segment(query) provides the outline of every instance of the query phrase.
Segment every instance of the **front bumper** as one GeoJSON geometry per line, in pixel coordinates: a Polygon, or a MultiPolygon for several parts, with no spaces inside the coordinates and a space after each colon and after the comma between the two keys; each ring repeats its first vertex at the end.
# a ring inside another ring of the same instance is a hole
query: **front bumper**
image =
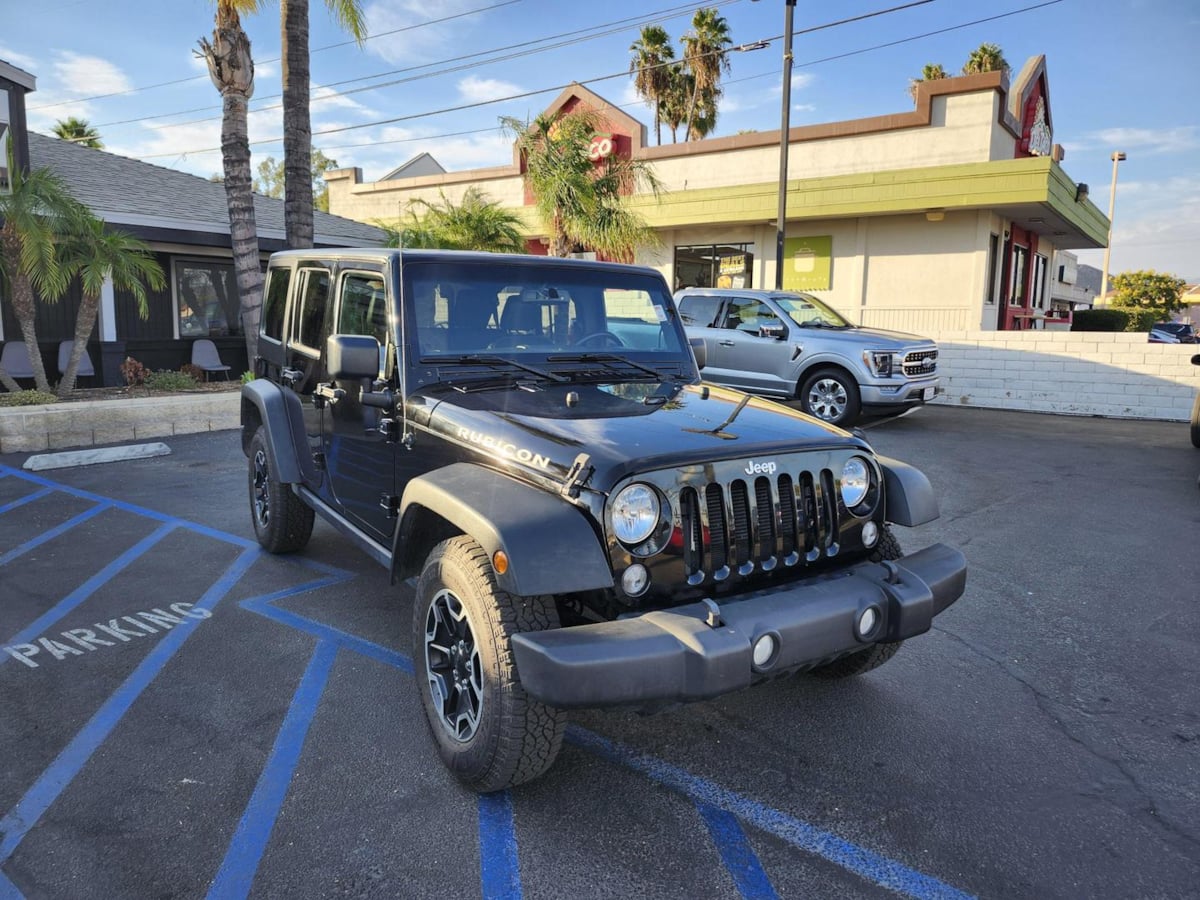
{"type": "Polygon", "coordinates": [[[936,394],[939,381],[937,376],[913,380],[903,381],[897,384],[890,383],[882,384],[860,384],[860,399],[864,407],[888,407],[917,405],[932,399],[936,394]]]}
{"type": "Polygon", "coordinates": [[[699,700],[737,690],[776,673],[817,665],[880,642],[896,642],[928,631],[934,617],[960,598],[966,582],[966,562],[960,551],[939,543],[891,563],[861,563],[848,570],[726,600],[720,607],[720,624],[709,625],[711,608],[703,602],[608,622],[513,635],[512,643],[522,685],[531,696],[554,707],[571,708],[699,700]],[[752,646],[764,634],[772,634],[778,646],[773,658],[763,667],[753,665],[752,646]],[[873,606],[880,622],[864,637],[855,630],[865,609],[873,606]]]}

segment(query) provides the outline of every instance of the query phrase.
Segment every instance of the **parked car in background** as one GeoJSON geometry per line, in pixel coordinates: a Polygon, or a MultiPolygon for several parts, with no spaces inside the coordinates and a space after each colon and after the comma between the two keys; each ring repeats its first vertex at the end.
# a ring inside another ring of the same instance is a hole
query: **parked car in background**
{"type": "Polygon", "coordinates": [[[704,341],[704,377],[707,381],[773,397],[799,400],[804,412],[835,425],[847,427],[864,411],[899,411],[930,400],[936,395],[938,347],[934,341],[910,334],[859,327],[810,294],[762,290],[687,288],[676,293],[675,299],[690,339],[704,341]]]}
{"type": "Polygon", "coordinates": [[[1168,322],[1154,324],[1149,333],[1148,342],[1155,343],[1166,343],[1177,344],[1182,343],[1191,344],[1200,342],[1191,323],[1168,322]]]}

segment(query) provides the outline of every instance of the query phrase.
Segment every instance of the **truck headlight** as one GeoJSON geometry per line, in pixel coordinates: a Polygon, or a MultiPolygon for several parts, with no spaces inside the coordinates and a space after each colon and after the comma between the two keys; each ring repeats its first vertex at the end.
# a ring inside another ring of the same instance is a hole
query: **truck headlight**
{"type": "Polygon", "coordinates": [[[889,351],[882,351],[864,350],[863,355],[864,361],[874,376],[879,377],[889,377],[893,374],[894,354],[889,351]]]}
{"type": "Polygon", "coordinates": [[[845,462],[842,470],[840,483],[842,498],[847,509],[852,509],[862,503],[866,497],[870,488],[870,470],[866,462],[861,457],[852,457],[845,462]]]}
{"type": "Polygon", "coordinates": [[[611,517],[614,534],[624,544],[635,545],[644,541],[653,533],[659,522],[660,516],[660,502],[656,491],[646,484],[636,483],[623,488],[615,497],[611,506],[611,517]]]}

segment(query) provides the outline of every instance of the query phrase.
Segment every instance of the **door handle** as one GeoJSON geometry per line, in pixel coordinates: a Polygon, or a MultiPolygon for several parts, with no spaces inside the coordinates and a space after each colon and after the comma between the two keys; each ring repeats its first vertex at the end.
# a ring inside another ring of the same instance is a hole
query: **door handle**
{"type": "Polygon", "coordinates": [[[281,381],[288,387],[293,387],[302,380],[303,372],[299,369],[288,367],[283,367],[280,372],[281,381]]]}
{"type": "Polygon", "coordinates": [[[728,347],[735,347],[735,342],[727,340],[722,340],[717,342],[719,346],[728,347]]]}
{"type": "Polygon", "coordinates": [[[340,388],[336,388],[330,383],[321,383],[316,386],[314,393],[318,397],[332,405],[336,403],[345,396],[345,391],[340,388]]]}

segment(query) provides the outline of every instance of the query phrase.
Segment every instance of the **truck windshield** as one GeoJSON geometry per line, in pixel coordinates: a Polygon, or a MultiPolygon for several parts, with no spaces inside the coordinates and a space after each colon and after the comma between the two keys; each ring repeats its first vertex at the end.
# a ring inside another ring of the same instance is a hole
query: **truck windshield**
{"type": "Polygon", "coordinates": [[[807,295],[792,295],[788,296],[775,296],[775,300],[794,322],[803,327],[848,327],[852,325],[838,313],[814,297],[807,295]]]}
{"type": "Polygon", "coordinates": [[[661,278],[616,267],[510,263],[499,260],[493,262],[439,261],[405,263],[403,270],[403,287],[410,324],[414,325],[419,359],[424,363],[464,356],[512,357],[534,362],[562,354],[600,353],[636,358],[648,363],[691,362],[670,296],[661,278]]]}

